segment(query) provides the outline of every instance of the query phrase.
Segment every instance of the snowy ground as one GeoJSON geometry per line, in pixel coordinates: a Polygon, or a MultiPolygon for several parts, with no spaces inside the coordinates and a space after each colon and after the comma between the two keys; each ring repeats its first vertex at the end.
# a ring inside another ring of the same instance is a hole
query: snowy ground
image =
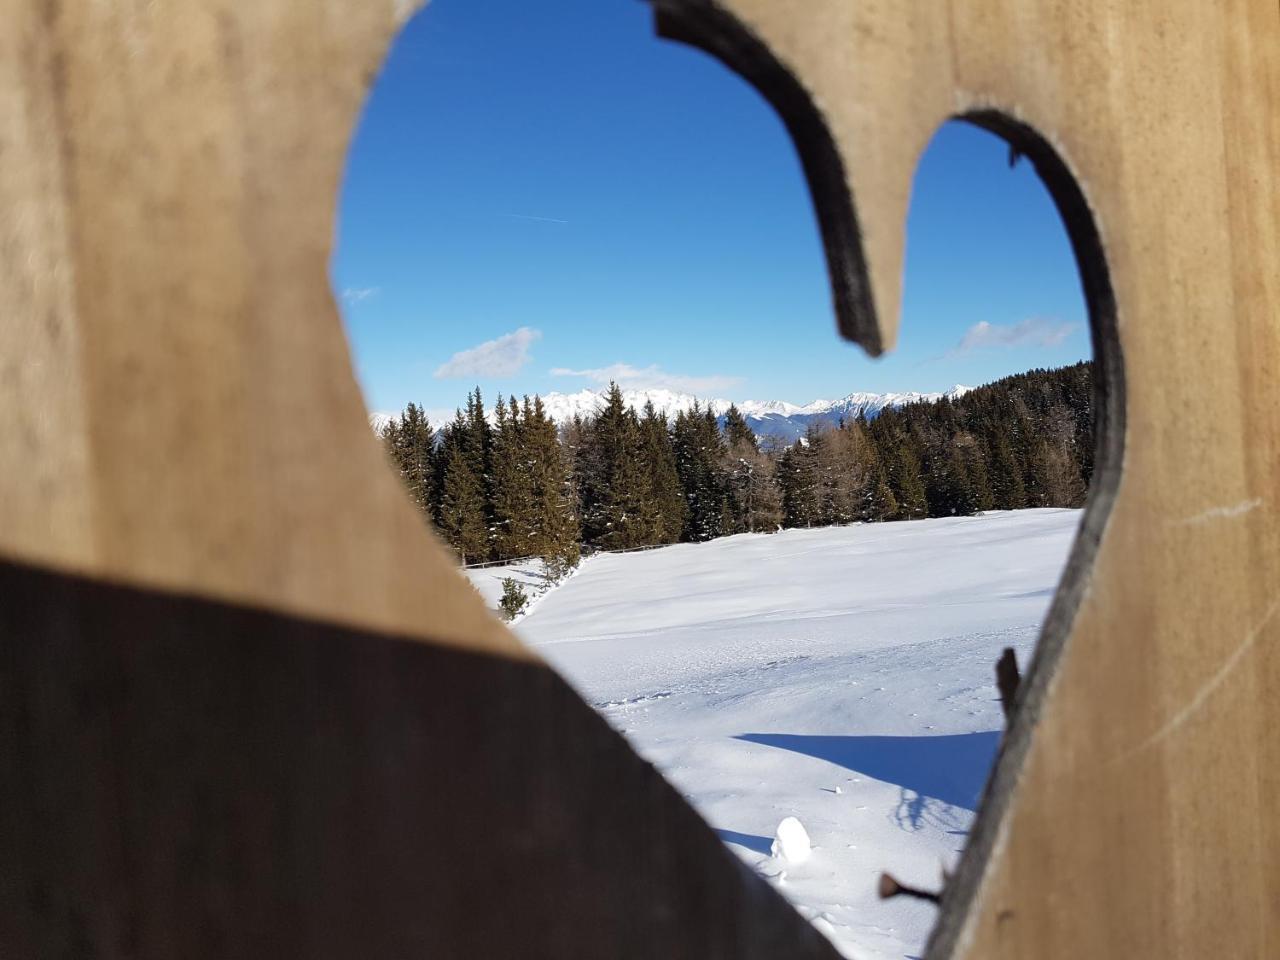
{"type": "Polygon", "coordinates": [[[491,609],[498,612],[506,578],[512,579],[524,592],[528,602],[512,623],[516,625],[533,612],[547,594],[562,587],[586,568],[582,565],[570,571],[560,582],[548,581],[543,562],[539,557],[519,562],[467,569],[465,573],[472,585],[491,609]]]}
{"type": "MultiPolygon", "coordinates": [[[[992,668],[1003,646],[1014,646],[1025,665],[1077,528],[1079,510],[1029,510],[972,517],[747,535],[647,552],[593,557],[563,584],[542,597],[515,630],[551,662],[687,796],[732,849],[764,875],[850,957],[903,959],[919,955],[934,918],[934,908],[915,901],[878,901],[874,881],[885,868],[904,881],[934,888],[961,848],[1002,727],[992,668]],[[809,860],[791,864],[769,854],[776,827],[787,815],[799,818],[815,846],[809,860]]],[[[503,576],[536,576],[537,570],[488,569],[470,573],[482,593],[495,604],[503,576]]]]}
{"type": "Polygon", "coordinates": [[[503,593],[503,581],[507,578],[513,579],[525,592],[531,601],[531,605],[525,611],[532,609],[532,602],[539,599],[550,588],[543,574],[543,566],[540,558],[518,563],[490,566],[467,570],[466,575],[491,609],[498,609],[500,599],[503,593]]]}

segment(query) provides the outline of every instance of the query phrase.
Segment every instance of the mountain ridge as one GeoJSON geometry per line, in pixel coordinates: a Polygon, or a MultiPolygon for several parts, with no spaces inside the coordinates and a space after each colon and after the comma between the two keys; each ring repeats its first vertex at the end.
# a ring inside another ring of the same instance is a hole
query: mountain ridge
{"type": "MultiPolygon", "coordinates": [[[[652,402],[657,412],[670,420],[681,412],[689,412],[696,405],[701,409],[709,409],[722,419],[731,405],[736,406],[752,430],[761,438],[774,438],[790,442],[802,437],[811,425],[825,423],[835,425],[841,419],[850,419],[862,415],[872,418],[886,408],[962,397],[973,388],[959,384],[945,392],[854,392],[835,400],[818,399],[802,405],[779,400],[733,402],[718,398],[709,399],[665,389],[631,389],[622,391],[624,404],[641,411],[647,402],[652,402]]],[[[542,403],[548,415],[559,424],[571,422],[575,416],[588,417],[594,415],[604,404],[608,389],[588,389],[570,393],[553,392],[542,396],[542,403]]],[[[374,429],[379,430],[396,415],[376,412],[368,418],[374,429]]]]}

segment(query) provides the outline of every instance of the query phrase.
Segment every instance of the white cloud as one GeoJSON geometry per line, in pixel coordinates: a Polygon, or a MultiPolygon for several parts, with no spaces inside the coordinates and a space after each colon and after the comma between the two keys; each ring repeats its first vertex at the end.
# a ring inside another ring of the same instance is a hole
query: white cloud
{"type": "Polygon", "coordinates": [[[565,368],[554,368],[549,372],[554,376],[582,377],[602,385],[615,382],[624,389],[665,389],[683,393],[700,394],[720,393],[728,390],[740,383],[742,378],[722,375],[691,376],[665,372],[655,365],[639,368],[620,362],[601,368],[577,370],[565,368]]]}
{"type": "Polygon", "coordinates": [[[529,349],[533,342],[541,337],[541,331],[526,327],[522,327],[517,330],[481,344],[475,347],[455,353],[449,361],[441,365],[434,373],[435,379],[447,379],[473,377],[505,377],[514,375],[530,361],[529,349]]]}
{"type": "Polygon", "coordinates": [[[1047,348],[1060,345],[1079,325],[1042,318],[1029,318],[1012,324],[993,324],[984,320],[975,324],[968,329],[952,353],[961,354],[977,349],[996,347],[1016,347],[1027,346],[1047,348]]]}
{"type": "Polygon", "coordinates": [[[346,302],[350,304],[358,303],[376,296],[380,293],[380,287],[372,287],[356,288],[348,287],[343,290],[340,297],[346,302]]]}

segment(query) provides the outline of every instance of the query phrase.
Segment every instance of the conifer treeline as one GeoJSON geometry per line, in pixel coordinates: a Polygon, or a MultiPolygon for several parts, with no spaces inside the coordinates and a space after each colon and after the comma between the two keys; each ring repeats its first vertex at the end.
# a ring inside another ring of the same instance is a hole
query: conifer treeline
{"type": "Polygon", "coordinates": [[[600,412],[557,428],[537,398],[499,400],[488,419],[478,387],[452,421],[436,432],[414,403],[383,429],[383,440],[414,501],[466,563],[537,555],[546,557],[554,575],[576,564],[581,545],[610,549],[710,539],[729,534],[841,523],[962,515],[989,509],[1082,505],[1093,468],[1092,363],[1084,362],[1069,367],[1018,374],[976,389],[961,397],[886,409],[877,416],[811,426],[803,439],[789,445],[760,442],[735,406],[721,420],[709,409],[698,405],[669,422],[648,403],[641,412],[625,406],[620,388],[612,384],[600,412]]]}

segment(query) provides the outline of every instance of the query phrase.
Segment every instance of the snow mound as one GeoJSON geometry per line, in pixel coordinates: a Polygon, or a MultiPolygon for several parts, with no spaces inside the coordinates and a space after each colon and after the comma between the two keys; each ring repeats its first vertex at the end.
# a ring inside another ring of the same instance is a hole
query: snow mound
{"type": "Polygon", "coordinates": [[[772,856],[790,863],[802,863],[810,857],[812,850],[809,836],[802,823],[795,816],[788,816],[781,821],[777,827],[771,849],[772,856]]]}

